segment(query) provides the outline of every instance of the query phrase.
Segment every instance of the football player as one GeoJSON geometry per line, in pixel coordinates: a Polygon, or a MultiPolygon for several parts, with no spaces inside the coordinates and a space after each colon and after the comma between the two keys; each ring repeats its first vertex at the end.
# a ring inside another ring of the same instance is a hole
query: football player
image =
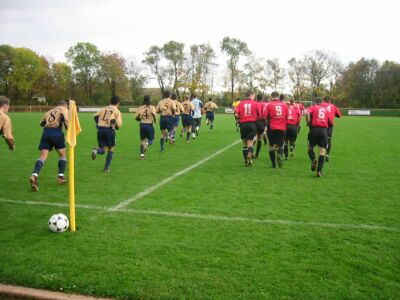
{"type": "Polygon", "coordinates": [[[157,123],[156,122],[156,111],[155,107],[151,103],[151,99],[149,95],[145,95],[144,98],[143,104],[138,110],[135,116],[136,121],[140,121],[140,137],[141,141],[140,150],[140,157],[143,161],[145,158],[145,154],[147,147],[153,144],[155,134],[153,124],[157,123]]]}
{"type": "Polygon", "coordinates": [[[6,97],[4,96],[0,96],[0,134],[4,139],[8,146],[11,151],[15,149],[15,144],[12,127],[12,123],[11,120],[7,114],[9,109],[10,100],[6,97]]]}

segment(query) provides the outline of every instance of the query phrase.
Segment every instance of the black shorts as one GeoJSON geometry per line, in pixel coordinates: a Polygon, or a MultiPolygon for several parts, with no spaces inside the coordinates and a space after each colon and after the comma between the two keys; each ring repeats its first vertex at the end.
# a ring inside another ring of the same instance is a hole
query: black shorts
{"type": "Polygon", "coordinates": [[[206,119],[207,119],[212,122],[214,121],[214,112],[210,111],[206,112],[206,119]]]}
{"type": "Polygon", "coordinates": [[[271,130],[271,129],[267,131],[267,134],[270,146],[276,145],[281,148],[284,146],[285,132],[286,131],[280,130],[271,130]]]}
{"type": "Polygon", "coordinates": [[[263,134],[265,129],[266,124],[265,120],[257,120],[256,122],[257,130],[257,134],[263,134]]]}
{"type": "Polygon", "coordinates": [[[170,132],[172,131],[175,119],[171,116],[161,116],[160,119],[160,130],[168,130],[170,132]]]}
{"type": "Polygon", "coordinates": [[[140,124],[140,136],[141,140],[147,139],[150,141],[154,140],[154,134],[155,136],[154,129],[154,128],[152,124],[140,124]]]}
{"type": "Polygon", "coordinates": [[[316,145],[317,145],[322,148],[325,148],[326,150],[328,143],[328,137],[327,128],[318,127],[314,127],[310,129],[308,136],[308,142],[309,146],[313,147],[316,145]]]}
{"type": "Polygon", "coordinates": [[[332,138],[333,136],[333,126],[329,126],[327,130],[328,138],[332,138]]]}
{"type": "Polygon", "coordinates": [[[193,125],[196,127],[200,127],[201,123],[201,118],[193,118],[193,125]]]}
{"type": "Polygon", "coordinates": [[[185,127],[192,126],[193,122],[193,119],[191,115],[183,114],[181,117],[183,127],[185,127]]]}
{"type": "Polygon", "coordinates": [[[61,149],[66,148],[64,135],[61,129],[57,128],[44,128],[39,146],[39,150],[45,149],[50,151],[54,148],[53,147],[57,150],[61,149]]]}
{"type": "Polygon", "coordinates": [[[298,126],[296,125],[291,124],[287,124],[287,127],[285,135],[285,139],[288,140],[292,141],[296,141],[298,133],[298,126]]]}
{"type": "Polygon", "coordinates": [[[255,122],[244,122],[246,123],[241,123],[239,124],[240,128],[241,139],[244,140],[253,140],[257,133],[257,127],[255,122]]]}
{"type": "Polygon", "coordinates": [[[97,133],[98,146],[101,148],[106,147],[106,146],[110,148],[115,146],[115,130],[110,127],[111,128],[105,127],[100,127],[99,125],[97,133]]]}

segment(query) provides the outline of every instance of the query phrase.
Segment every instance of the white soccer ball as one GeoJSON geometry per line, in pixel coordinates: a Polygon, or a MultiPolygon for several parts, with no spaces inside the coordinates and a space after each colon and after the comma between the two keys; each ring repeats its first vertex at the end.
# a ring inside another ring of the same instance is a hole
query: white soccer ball
{"type": "Polygon", "coordinates": [[[63,232],[67,230],[69,226],[69,221],[67,217],[64,214],[60,213],[52,216],[51,217],[48,222],[48,226],[50,231],[60,233],[58,232],[63,232]]]}

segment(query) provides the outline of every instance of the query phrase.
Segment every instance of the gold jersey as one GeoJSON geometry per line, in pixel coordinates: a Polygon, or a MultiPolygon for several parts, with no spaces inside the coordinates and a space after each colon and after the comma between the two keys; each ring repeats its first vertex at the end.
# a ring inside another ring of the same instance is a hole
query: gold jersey
{"type": "Polygon", "coordinates": [[[207,102],[204,106],[204,110],[207,112],[215,112],[218,108],[218,106],[212,101],[207,102]]]}
{"type": "Polygon", "coordinates": [[[146,124],[152,124],[156,122],[156,110],[154,106],[152,105],[148,106],[144,105],[140,107],[139,108],[135,116],[135,119],[141,123],[146,124]]]}
{"type": "Polygon", "coordinates": [[[45,128],[58,128],[62,129],[63,125],[67,130],[69,123],[69,113],[67,107],[63,106],[57,106],[49,111],[45,113],[45,114],[41,120],[40,124],[45,128]]]}
{"type": "Polygon", "coordinates": [[[175,100],[174,101],[176,106],[176,110],[175,115],[181,115],[183,113],[184,109],[182,105],[179,101],[175,100]]]}
{"type": "Polygon", "coordinates": [[[12,125],[11,120],[7,114],[1,111],[0,112],[0,133],[5,139],[8,145],[14,145],[14,139],[12,125]]]}
{"type": "Polygon", "coordinates": [[[102,127],[106,127],[108,128],[110,127],[118,129],[122,127],[122,115],[121,113],[115,105],[110,105],[108,106],[103,108],[93,116],[96,117],[94,118],[98,117],[98,126],[102,127]]]}
{"type": "Polygon", "coordinates": [[[194,104],[189,100],[187,100],[182,103],[183,109],[182,114],[190,115],[193,110],[195,109],[194,104]]]}
{"type": "Polygon", "coordinates": [[[176,106],[175,101],[168,98],[161,100],[158,104],[156,108],[156,112],[161,114],[161,116],[171,116],[175,115],[176,110],[176,106]]]}

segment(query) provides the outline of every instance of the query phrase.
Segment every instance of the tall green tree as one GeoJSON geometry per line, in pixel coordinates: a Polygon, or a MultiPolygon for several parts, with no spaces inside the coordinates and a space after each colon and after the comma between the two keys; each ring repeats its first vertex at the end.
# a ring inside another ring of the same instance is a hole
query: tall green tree
{"type": "Polygon", "coordinates": [[[102,78],[109,89],[112,97],[113,96],[117,95],[117,90],[121,96],[127,89],[128,80],[126,76],[127,68],[125,58],[119,54],[114,52],[115,53],[104,53],[100,55],[100,73],[102,78]]]}
{"type": "Polygon", "coordinates": [[[251,54],[246,43],[241,41],[238,39],[228,37],[224,37],[221,43],[221,51],[228,56],[227,64],[228,70],[228,79],[230,88],[231,96],[231,101],[235,100],[234,99],[234,95],[235,87],[240,77],[240,72],[238,64],[241,56],[251,54]]]}
{"type": "Polygon", "coordinates": [[[267,77],[269,81],[271,88],[275,91],[279,90],[278,89],[279,85],[282,85],[282,81],[284,78],[284,69],[281,67],[278,59],[274,58],[275,59],[268,59],[266,63],[266,67],[267,77]]]}
{"type": "Polygon", "coordinates": [[[80,42],[75,45],[69,48],[65,55],[68,61],[72,64],[72,68],[74,73],[75,80],[84,87],[85,95],[85,99],[91,100],[93,93],[94,79],[96,75],[99,70],[100,64],[100,53],[97,47],[93,44],[86,42],[80,42]]]}
{"type": "Polygon", "coordinates": [[[11,80],[10,82],[12,71],[13,73],[14,66],[14,62],[13,62],[15,54],[13,47],[12,47],[8,45],[0,45],[0,94],[8,96],[10,96],[11,80]]]}
{"type": "Polygon", "coordinates": [[[376,107],[387,108],[400,108],[400,64],[392,61],[385,61],[379,69],[377,70],[374,82],[374,95],[376,107]]]}
{"type": "Polygon", "coordinates": [[[132,59],[128,64],[128,68],[129,88],[131,98],[134,104],[139,105],[142,103],[141,99],[139,98],[143,93],[143,89],[148,80],[147,76],[143,73],[143,69],[142,66],[137,63],[136,60],[132,59]]]}
{"type": "Polygon", "coordinates": [[[180,78],[183,74],[183,67],[185,58],[184,49],[184,44],[174,41],[170,41],[165,43],[162,48],[164,57],[168,61],[167,72],[172,75],[173,81],[172,89],[176,92],[179,99],[179,92],[178,85],[180,78]]]}
{"type": "Polygon", "coordinates": [[[73,88],[72,73],[72,69],[65,63],[54,63],[51,65],[50,72],[51,76],[52,88],[50,95],[50,99],[55,100],[66,99],[73,98],[73,88]]]}
{"type": "Polygon", "coordinates": [[[163,97],[166,86],[166,81],[167,71],[165,67],[164,67],[162,63],[163,55],[163,49],[157,46],[151,46],[149,50],[148,51],[144,53],[144,58],[142,62],[149,67],[150,71],[155,75],[160,88],[161,95],[163,97]]]}

